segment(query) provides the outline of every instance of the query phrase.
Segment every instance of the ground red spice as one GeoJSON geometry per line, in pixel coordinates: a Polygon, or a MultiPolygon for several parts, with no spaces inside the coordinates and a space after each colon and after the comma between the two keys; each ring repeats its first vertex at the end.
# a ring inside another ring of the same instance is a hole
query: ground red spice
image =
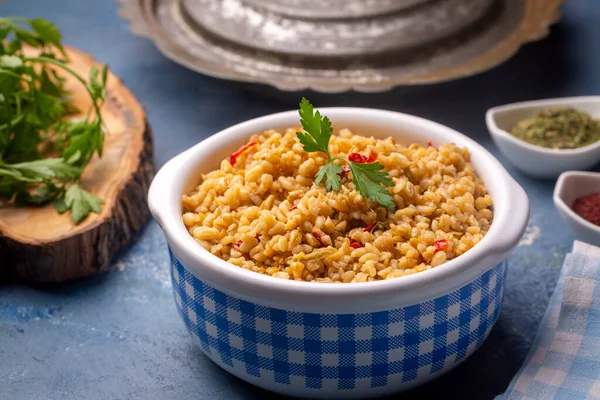
{"type": "Polygon", "coordinates": [[[579,198],[573,203],[572,208],[576,213],[586,220],[596,225],[600,226],[600,193],[595,193],[579,198]]]}

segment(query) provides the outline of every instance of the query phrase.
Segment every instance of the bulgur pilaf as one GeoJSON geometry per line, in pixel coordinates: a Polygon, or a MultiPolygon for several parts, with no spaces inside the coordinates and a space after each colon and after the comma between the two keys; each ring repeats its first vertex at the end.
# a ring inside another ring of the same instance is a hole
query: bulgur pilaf
{"type": "Polygon", "coordinates": [[[329,147],[332,154],[347,156],[352,153],[375,156],[392,178],[394,186],[388,188],[396,206],[395,212],[372,203],[357,192],[348,171],[343,169],[340,191],[327,191],[325,187],[314,185],[315,175],[328,160],[324,153],[306,153],[297,138],[295,129],[289,129],[283,134],[272,130],[252,136],[243,151],[222,161],[219,169],[203,175],[202,181],[193,192],[182,197],[184,210],[183,222],[196,241],[211,253],[236,266],[278,278],[308,281],[345,283],[372,281],[400,277],[436,267],[466,252],[481,240],[487,232],[493,218],[492,201],[481,179],[476,176],[467,149],[449,143],[437,147],[414,144],[407,147],[395,143],[392,137],[382,140],[355,135],[345,128],[331,138],[329,147]]]}

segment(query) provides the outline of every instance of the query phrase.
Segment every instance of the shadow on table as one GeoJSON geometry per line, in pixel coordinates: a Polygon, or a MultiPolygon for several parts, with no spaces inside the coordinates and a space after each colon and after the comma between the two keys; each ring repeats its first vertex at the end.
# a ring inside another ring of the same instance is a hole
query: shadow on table
{"type": "Polygon", "coordinates": [[[218,366],[202,353],[198,346],[194,345],[192,351],[198,358],[202,358],[202,372],[218,379],[218,386],[227,388],[227,393],[220,393],[226,398],[251,400],[255,399],[258,400],[274,398],[282,398],[282,396],[277,395],[252,385],[230,374],[218,366]]]}
{"type": "Polygon", "coordinates": [[[0,268],[0,288],[11,286],[27,286],[32,290],[36,290],[41,292],[59,296],[62,294],[69,296],[78,291],[84,291],[88,292],[96,290],[102,293],[104,285],[110,285],[110,281],[117,278],[110,273],[114,270],[114,262],[125,257],[128,253],[134,249],[136,244],[140,241],[152,219],[149,214],[144,224],[139,230],[133,234],[129,242],[120,249],[116,253],[111,260],[109,266],[103,270],[93,275],[64,282],[41,283],[22,280],[18,277],[8,268],[0,268]]]}
{"type": "Polygon", "coordinates": [[[520,355],[513,351],[506,330],[511,328],[505,325],[501,314],[497,323],[484,343],[470,358],[453,370],[428,384],[405,393],[401,396],[391,396],[387,399],[397,398],[416,399],[450,399],[459,398],[463,400],[473,399],[478,400],[492,399],[496,396],[504,392],[524,361],[520,355]]]}

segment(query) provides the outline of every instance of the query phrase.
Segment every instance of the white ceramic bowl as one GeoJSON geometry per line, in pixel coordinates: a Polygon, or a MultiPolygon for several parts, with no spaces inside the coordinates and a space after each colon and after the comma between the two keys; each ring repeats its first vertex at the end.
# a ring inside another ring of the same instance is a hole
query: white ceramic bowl
{"type": "Polygon", "coordinates": [[[504,155],[516,166],[530,176],[541,178],[556,178],[560,173],[570,170],[580,170],[589,168],[597,164],[600,159],[600,141],[584,147],[573,149],[550,149],[530,144],[510,134],[509,130],[519,121],[546,107],[570,107],[589,114],[594,118],[600,118],[600,96],[588,96],[539,100],[516,103],[495,107],[488,110],[486,116],[487,126],[493,140],[504,155]]]}
{"type": "Polygon", "coordinates": [[[576,239],[585,242],[595,245],[600,245],[600,227],[587,221],[572,210],[571,206],[579,198],[591,194],[600,192],[600,173],[593,172],[573,171],[569,171],[560,175],[555,186],[553,197],[554,204],[563,219],[572,230],[576,239]]]}
{"type": "Polygon", "coordinates": [[[164,231],[171,250],[171,266],[174,294],[177,308],[187,328],[207,356],[230,373],[265,389],[300,397],[343,397],[366,398],[407,389],[430,380],[451,369],[471,354],[486,338],[497,318],[501,305],[507,257],[520,240],[528,222],[529,204],[526,194],[491,154],[471,139],[447,127],[418,117],[387,111],[356,108],[329,108],[320,110],[332,120],[335,128],[349,128],[355,133],[383,138],[389,135],[406,144],[430,141],[435,145],[450,142],[469,148],[473,165],[484,181],[493,199],[495,216],[488,233],[480,243],[463,255],[439,267],[409,276],[390,280],[355,284],[321,284],[281,280],[242,269],[213,256],[194,241],[182,222],[181,196],[198,184],[200,174],[219,167],[220,161],[245,142],[251,134],[273,128],[280,129],[300,125],[297,111],[285,112],[254,119],[221,131],[172,159],[157,174],[149,191],[149,207],[164,231]]]}

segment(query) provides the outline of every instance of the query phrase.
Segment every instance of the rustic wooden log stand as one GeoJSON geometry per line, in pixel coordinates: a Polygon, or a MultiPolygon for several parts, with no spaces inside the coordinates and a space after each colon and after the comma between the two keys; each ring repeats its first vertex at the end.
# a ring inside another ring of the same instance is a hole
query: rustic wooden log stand
{"type": "MultiPolygon", "coordinates": [[[[0,208],[0,265],[1,275],[11,275],[27,281],[44,282],[59,282],[91,275],[107,267],[114,254],[131,240],[135,233],[143,227],[148,217],[147,192],[154,173],[152,162],[152,144],[151,133],[144,110],[120,79],[109,72],[105,102],[101,110],[106,126],[106,135],[102,158],[96,157],[88,164],[80,181],[80,186],[105,200],[100,214],[91,214],[80,225],[74,225],[68,213],[59,215],[51,204],[42,207],[0,208]]],[[[65,85],[77,107],[85,113],[91,105],[91,101],[82,84],[67,74],[60,74],[67,78],[65,85]]],[[[91,67],[98,64],[91,56],[72,48],[67,48],[71,68],[83,76],[88,76],[91,67]]]]}

